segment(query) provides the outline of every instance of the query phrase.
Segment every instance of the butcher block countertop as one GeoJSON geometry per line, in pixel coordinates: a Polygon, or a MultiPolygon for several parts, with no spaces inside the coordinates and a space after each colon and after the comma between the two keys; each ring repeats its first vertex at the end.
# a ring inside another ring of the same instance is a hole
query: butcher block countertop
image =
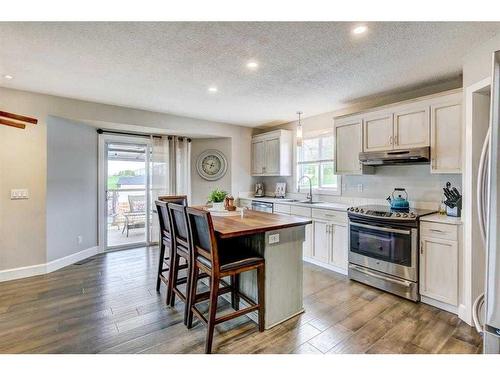
{"type": "Polygon", "coordinates": [[[219,238],[224,239],[255,234],[292,227],[305,225],[313,223],[310,219],[299,217],[247,210],[245,210],[243,220],[240,215],[236,216],[218,216],[212,215],[213,222],[215,231],[219,238]]]}

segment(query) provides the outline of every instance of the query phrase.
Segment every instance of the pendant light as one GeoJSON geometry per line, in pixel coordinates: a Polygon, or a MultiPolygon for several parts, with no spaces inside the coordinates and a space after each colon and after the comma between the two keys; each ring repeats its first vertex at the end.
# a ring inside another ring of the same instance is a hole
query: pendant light
{"type": "Polygon", "coordinates": [[[298,123],[296,131],[296,136],[297,146],[300,147],[302,146],[303,138],[303,131],[301,121],[301,115],[304,113],[301,111],[297,111],[298,119],[298,123]]]}

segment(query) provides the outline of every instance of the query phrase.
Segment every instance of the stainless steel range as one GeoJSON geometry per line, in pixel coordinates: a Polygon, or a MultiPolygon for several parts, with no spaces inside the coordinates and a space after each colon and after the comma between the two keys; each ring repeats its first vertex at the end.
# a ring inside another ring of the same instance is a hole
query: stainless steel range
{"type": "Polygon", "coordinates": [[[348,272],[349,278],[415,301],[419,301],[418,286],[418,245],[419,241],[418,226],[419,217],[435,212],[431,210],[411,209],[403,210],[392,210],[388,207],[382,206],[361,206],[348,208],[349,226],[349,267],[348,272]]]}

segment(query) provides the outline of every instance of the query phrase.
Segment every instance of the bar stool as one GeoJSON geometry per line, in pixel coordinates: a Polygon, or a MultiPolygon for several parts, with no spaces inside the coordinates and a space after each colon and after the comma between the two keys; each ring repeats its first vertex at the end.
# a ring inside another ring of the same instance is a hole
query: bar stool
{"type": "Polygon", "coordinates": [[[171,274],[170,269],[172,268],[170,263],[172,246],[171,241],[171,229],[167,205],[170,203],[175,203],[187,206],[187,196],[161,196],[155,203],[157,211],[159,223],[159,246],[160,250],[156,290],[160,291],[161,282],[165,283],[167,290],[167,296],[166,300],[168,304],[171,298],[172,288],[171,274]],[[168,271],[168,275],[164,274],[168,271]],[[168,247],[168,253],[166,254],[167,249],[168,247]]]}
{"type": "Polygon", "coordinates": [[[184,324],[187,324],[188,312],[188,303],[190,287],[190,278],[192,261],[191,260],[191,251],[190,238],[188,232],[186,207],[184,205],[169,203],[168,206],[169,217],[171,225],[172,234],[171,241],[172,247],[170,265],[171,263],[171,277],[172,293],[169,300],[166,300],[172,308],[175,304],[175,297],[177,296],[185,303],[184,324]],[[187,268],[187,276],[179,279],[179,271],[184,268],[187,268]],[[186,283],[186,291],[184,294],[177,286],[186,283]],[[186,262],[185,267],[180,265],[181,258],[186,262]]]}
{"type": "Polygon", "coordinates": [[[214,329],[215,325],[249,313],[258,309],[258,321],[259,331],[264,331],[264,314],[265,302],[264,298],[265,276],[264,270],[265,266],[264,258],[243,247],[236,249],[222,249],[226,251],[219,252],[219,245],[216,238],[210,212],[188,207],[186,210],[188,217],[189,234],[191,238],[193,262],[190,279],[189,306],[187,327],[191,328],[194,315],[207,325],[207,333],[205,347],[205,353],[211,353],[214,329]],[[230,276],[233,284],[237,280],[236,276],[250,270],[257,270],[257,302],[240,292],[236,284],[220,288],[219,286],[223,277],[230,276]],[[232,304],[236,311],[216,318],[218,296],[232,291],[232,304]],[[210,291],[198,294],[197,287],[200,271],[204,272],[210,276],[210,291]],[[204,316],[196,306],[199,302],[209,299],[209,310],[208,317],[204,316]],[[241,297],[249,306],[241,309],[236,306],[235,296],[241,297]]]}

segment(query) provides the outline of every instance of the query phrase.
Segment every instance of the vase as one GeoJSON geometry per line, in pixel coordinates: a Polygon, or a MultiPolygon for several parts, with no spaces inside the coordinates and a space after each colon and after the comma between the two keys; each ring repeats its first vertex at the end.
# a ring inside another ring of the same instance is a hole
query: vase
{"type": "Polygon", "coordinates": [[[212,204],[212,208],[217,211],[224,211],[224,202],[213,202],[212,204]]]}

